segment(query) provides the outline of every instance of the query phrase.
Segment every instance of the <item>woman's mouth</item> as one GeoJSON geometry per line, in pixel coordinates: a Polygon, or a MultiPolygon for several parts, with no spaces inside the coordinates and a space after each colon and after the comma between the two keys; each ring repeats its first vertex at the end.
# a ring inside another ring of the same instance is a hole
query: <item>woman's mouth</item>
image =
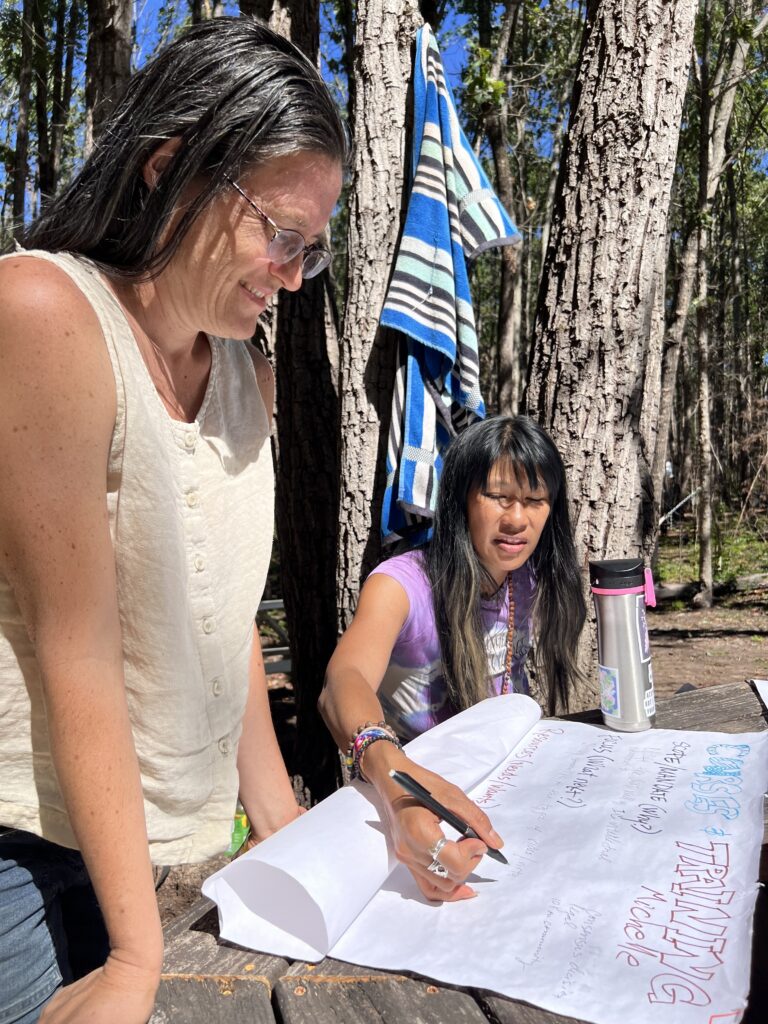
{"type": "Polygon", "coordinates": [[[494,540],[494,544],[506,553],[513,554],[517,554],[525,547],[527,542],[525,538],[521,536],[513,537],[501,537],[494,540]]]}
{"type": "Polygon", "coordinates": [[[241,280],[240,285],[250,298],[261,303],[265,303],[268,295],[257,289],[249,286],[242,281],[241,280]]]}

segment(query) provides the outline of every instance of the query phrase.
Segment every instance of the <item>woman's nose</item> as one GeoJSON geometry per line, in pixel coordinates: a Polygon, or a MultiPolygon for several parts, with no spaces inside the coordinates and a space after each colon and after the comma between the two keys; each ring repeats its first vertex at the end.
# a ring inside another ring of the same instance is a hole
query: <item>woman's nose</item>
{"type": "Polygon", "coordinates": [[[288,262],[280,264],[272,263],[272,274],[279,279],[281,287],[289,291],[296,291],[301,288],[303,279],[302,277],[303,251],[288,262]]]}
{"type": "Polygon", "coordinates": [[[502,519],[502,524],[513,529],[519,529],[524,523],[524,510],[523,503],[519,501],[513,501],[504,509],[504,513],[502,519]]]}

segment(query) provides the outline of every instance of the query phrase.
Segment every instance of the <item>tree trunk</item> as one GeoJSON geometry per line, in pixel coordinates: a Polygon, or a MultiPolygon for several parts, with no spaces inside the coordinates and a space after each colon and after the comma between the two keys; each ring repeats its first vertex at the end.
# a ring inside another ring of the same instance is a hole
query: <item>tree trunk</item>
{"type": "Polygon", "coordinates": [[[77,1],[57,0],[52,76],[48,167],[44,170],[40,159],[40,188],[43,204],[46,196],[54,195],[58,185],[62,145],[72,92],[72,71],[78,16],[77,1]]]}
{"type": "MultiPolygon", "coordinates": [[[[339,489],[338,424],[338,323],[331,276],[327,273],[305,282],[299,293],[281,292],[270,331],[277,384],[276,417],[277,429],[276,524],[281,570],[281,585],[291,650],[291,677],[297,705],[297,731],[296,768],[315,801],[335,789],[338,763],[334,744],[317,711],[317,700],[323,684],[325,668],[336,645],[336,574],[339,489]]],[[[291,39],[310,59],[317,60],[319,45],[319,0],[276,0],[269,12],[270,27],[291,39]]]]}
{"type": "MultiPolygon", "coordinates": [[[[593,0],[588,5],[582,51],[560,171],[558,195],[540,292],[527,403],[541,423],[551,430],[565,461],[571,486],[575,534],[580,560],[639,555],[654,532],[650,497],[652,453],[646,447],[648,424],[656,421],[659,394],[645,385],[645,372],[651,361],[650,336],[655,300],[664,284],[657,253],[665,247],[668,211],[694,27],[694,7],[686,0],[593,0]]],[[[574,705],[594,703],[597,693],[591,631],[585,631],[580,660],[586,679],[575,698],[574,705]]]]}
{"type": "MultiPolygon", "coordinates": [[[[37,143],[38,181],[42,205],[53,193],[52,159],[48,117],[49,95],[48,87],[49,63],[46,13],[40,0],[36,0],[33,10],[34,42],[34,55],[33,62],[34,70],[37,143]]],[[[61,4],[64,0],[60,0],[59,16],[61,14],[61,4]]],[[[56,51],[59,48],[57,39],[56,51]]],[[[59,33],[57,25],[57,37],[59,33]]]]}
{"type": "Polygon", "coordinates": [[[99,133],[101,125],[125,87],[130,76],[133,35],[133,0],[87,0],[88,20],[88,41],[86,61],[86,82],[85,89],[86,111],[85,153],[89,153],[99,133]]]}
{"type": "MultiPolygon", "coordinates": [[[[273,0],[240,0],[239,6],[241,14],[245,16],[254,16],[259,18],[264,21],[270,21],[272,14],[273,0]]],[[[308,5],[313,6],[314,0],[308,5]]]]}
{"type": "Polygon", "coordinates": [[[28,168],[29,121],[34,52],[33,21],[34,0],[24,0],[22,11],[22,34],[21,57],[19,73],[19,90],[18,111],[13,168],[13,198],[12,215],[15,234],[23,228],[28,168]]]}
{"type": "MultiPolygon", "coordinates": [[[[514,249],[506,246],[501,249],[501,267],[498,309],[497,334],[498,368],[497,375],[498,411],[509,414],[516,411],[519,398],[519,309],[515,303],[515,293],[520,287],[519,256],[514,249]]],[[[485,112],[485,132],[490,143],[496,175],[496,190],[502,204],[509,212],[514,209],[514,179],[508,143],[509,113],[507,96],[504,95],[498,104],[485,112]]],[[[521,0],[506,0],[497,40],[496,50],[489,74],[491,79],[498,80],[502,78],[502,70],[508,58],[513,26],[521,0]]],[[[482,45],[490,45],[490,38],[486,42],[481,38],[482,45]]]]}
{"type": "Polygon", "coordinates": [[[403,215],[403,173],[406,139],[407,101],[411,79],[415,31],[421,21],[416,0],[360,0],[357,6],[357,26],[354,59],[353,106],[351,122],[355,147],[349,205],[347,291],[340,348],[340,459],[341,484],[337,598],[341,629],[351,620],[364,577],[378,559],[381,550],[379,523],[384,484],[385,458],[395,362],[395,344],[392,333],[378,326],[403,215]]]}
{"type": "Polygon", "coordinates": [[[665,331],[663,323],[657,326],[663,333],[663,354],[657,435],[653,458],[652,474],[655,522],[659,520],[669,434],[672,418],[680,353],[696,280],[697,235],[692,231],[684,242],[674,309],[669,325],[665,331]]]}
{"type": "MultiPolygon", "coordinates": [[[[726,141],[732,117],[737,86],[743,78],[751,43],[762,34],[768,22],[768,15],[764,15],[753,25],[743,19],[726,19],[720,41],[715,75],[708,81],[708,68],[711,23],[709,2],[702,7],[701,22],[704,37],[699,67],[700,111],[699,181],[696,228],[690,231],[683,249],[680,278],[674,312],[664,340],[664,361],[659,422],[653,472],[654,494],[659,496],[665,464],[680,347],[696,283],[705,284],[699,264],[709,240],[703,235],[726,163],[726,141]]],[[[709,424],[703,428],[699,419],[699,442],[700,470],[711,465],[711,447],[703,453],[704,433],[710,438],[709,424]]],[[[700,527],[708,522],[707,535],[711,534],[711,506],[703,512],[699,504],[700,527]]],[[[702,555],[710,560],[709,569],[704,563],[702,575],[711,578],[711,551],[702,555]]],[[[700,318],[697,312],[697,331],[704,329],[706,316],[703,310],[700,318]]],[[[709,401],[707,396],[707,410],[699,409],[699,414],[709,416],[709,401]]],[[[702,602],[707,603],[707,587],[703,585],[702,602]]],[[[708,336],[704,361],[709,366],[708,336]]]]}

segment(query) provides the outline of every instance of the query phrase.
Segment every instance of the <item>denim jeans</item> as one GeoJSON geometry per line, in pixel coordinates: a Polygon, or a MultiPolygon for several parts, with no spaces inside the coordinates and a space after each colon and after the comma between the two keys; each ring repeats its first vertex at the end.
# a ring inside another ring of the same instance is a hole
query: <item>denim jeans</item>
{"type": "Polygon", "coordinates": [[[35,1024],[46,1003],[61,986],[75,980],[104,963],[109,952],[108,938],[96,897],[80,854],[42,839],[28,832],[0,827],[0,1024],[35,1024]]]}

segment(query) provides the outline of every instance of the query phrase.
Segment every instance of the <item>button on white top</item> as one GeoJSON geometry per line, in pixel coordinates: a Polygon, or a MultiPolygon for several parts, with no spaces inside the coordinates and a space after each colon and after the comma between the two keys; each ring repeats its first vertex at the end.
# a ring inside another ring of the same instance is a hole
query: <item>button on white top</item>
{"type": "Polygon", "coordinates": [[[184,435],[184,444],[187,449],[194,449],[196,442],[196,434],[192,431],[189,432],[184,435]]]}
{"type": "Polygon", "coordinates": [[[203,630],[206,634],[210,634],[214,632],[216,628],[215,620],[211,617],[205,617],[202,622],[202,626],[203,630]]]}
{"type": "Polygon", "coordinates": [[[201,572],[205,567],[205,561],[204,557],[200,554],[195,554],[193,561],[194,568],[197,572],[201,572]]]}
{"type": "Polygon", "coordinates": [[[194,508],[198,506],[199,502],[199,495],[197,491],[189,491],[186,496],[186,503],[190,508],[194,508]]]}
{"type": "Polygon", "coordinates": [[[231,745],[230,741],[226,736],[219,741],[218,745],[220,752],[224,755],[229,754],[231,749],[231,745]]]}
{"type": "Polygon", "coordinates": [[[213,679],[211,688],[214,696],[218,696],[222,694],[223,688],[223,681],[219,676],[213,679]]]}

